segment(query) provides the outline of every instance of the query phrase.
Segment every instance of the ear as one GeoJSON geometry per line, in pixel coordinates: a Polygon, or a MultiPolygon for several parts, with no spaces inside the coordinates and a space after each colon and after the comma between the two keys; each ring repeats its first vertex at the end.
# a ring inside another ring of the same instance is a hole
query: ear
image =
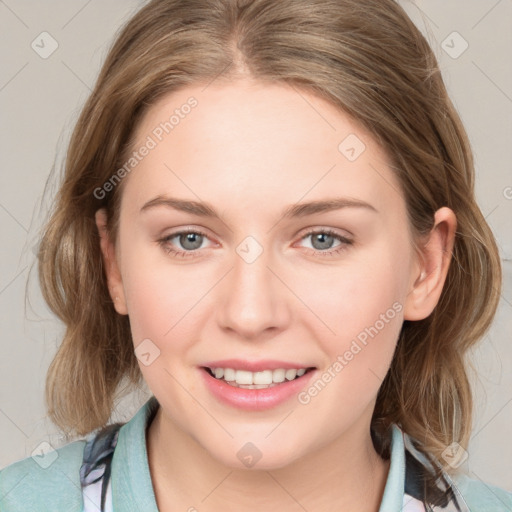
{"type": "Polygon", "coordinates": [[[452,210],[446,207],[442,207],[435,213],[434,224],[424,243],[421,247],[412,277],[412,286],[405,300],[404,319],[413,321],[425,319],[431,314],[438,302],[445,282],[451,260],[457,224],[456,216],[452,210]]]}
{"type": "Polygon", "coordinates": [[[109,291],[116,310],[119,314],[124,315],[128,314],[127,309],[122,279],[115,253],[115,246],[110,237],[107,227],[107,213],[105,207],[96,211],[95,219],[100,238],[100,245],[109,291]]]}

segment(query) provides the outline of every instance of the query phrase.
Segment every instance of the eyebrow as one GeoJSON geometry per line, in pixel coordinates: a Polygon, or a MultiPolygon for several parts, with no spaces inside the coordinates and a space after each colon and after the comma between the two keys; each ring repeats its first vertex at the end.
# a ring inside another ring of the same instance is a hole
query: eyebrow
{"type": "MultiPolygon", "coordinates": [[[[363,208],[378,213],[377,209],[367,202],[357,199],[336,197],[336,198],[300,203],[288,206],[282,213],[282,218],[298,218],[320,213],[337,210],[344,208],[363,208]]],[[[216,211],[209,203],[186,200],[164,196],[158,196],[143,205],[140,211],[142,213],[148,210],[158,207],[166,207],[203,217],[208,217],[215,218],[220,220],[220,216],[216,211]]]]}

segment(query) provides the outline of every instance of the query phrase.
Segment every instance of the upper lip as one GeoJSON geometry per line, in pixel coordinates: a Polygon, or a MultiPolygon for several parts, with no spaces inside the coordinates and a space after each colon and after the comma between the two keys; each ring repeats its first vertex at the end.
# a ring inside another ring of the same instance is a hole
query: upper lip
{"type": "Polygon", "coordinates": [[[237,370],[244,370],[254,372],[266,370],[285,369],[305,369],[312,368],[312,366],[305,365],[301,363],[297,363],[274,360],[262,360],[254,361],[238,359],[226,359],[224,360],[218,360],[204,363],[202,366],[210,368],[231,368],[237,370]]]}

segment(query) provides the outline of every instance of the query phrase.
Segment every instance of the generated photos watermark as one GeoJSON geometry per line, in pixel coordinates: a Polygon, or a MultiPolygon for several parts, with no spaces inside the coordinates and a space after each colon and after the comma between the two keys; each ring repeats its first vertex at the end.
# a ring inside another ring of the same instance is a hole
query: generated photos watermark
{"type": "Polygon", "coordinates": [[[298,394],[298,402],[306,406],[315,397],[368,345],[368,341],[378,335],[384,328],[396,315],[402,311],[403,305],[397,301],[386,312],[379,315],[379,319],[375,321],[373,325],[364,329],[352,340],[349,348],[344,353],[337,356],[335,361],[321,374],[319,378],[306,389],[298,394]]]}
{"type": "Polygon", "coordinates": [[[197,99],[192,96],[188,98],[186,103],[175,109],[173,114],[166,120],[162,122],[152,130],[151,134],[147,136],[145,142],[136,150],[132,152],[132,154],[122,166],[100,187],[95,188],[93,194],[96,199],[101,200],[105,198],[108,193],[112,192],[121,181],[125,177],[154,149],[157,147],[158,143],[162,141],[166,135],[170,133],[185,119],[198,104],[197,99]]]}

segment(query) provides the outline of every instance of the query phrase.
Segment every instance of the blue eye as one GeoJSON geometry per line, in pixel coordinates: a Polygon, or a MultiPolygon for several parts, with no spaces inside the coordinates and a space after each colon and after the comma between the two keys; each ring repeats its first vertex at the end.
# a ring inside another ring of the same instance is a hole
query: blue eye
{"type": "Polygon", "coordinates": [[[329,229],[319,229],[317,230],[312,230],[302,237],[302,241],[308,238],[311,238],[312,251],[322,256],[330,256],[338,254],[347,248],[347,246],[352,245],[353,241],[329,229]],[[332,251],[333,243],[337,240],[339,243],[336,249],[332,251]]]}
{"type": "Polygon", "coordinates": [[[178,257],[185,257],[194,256],[194,252],[201,248],[202,244],[207,236],[207,235],[201,232],[191,230],[189,231],[182,231],[171,234],[158,241],[159,243],[168,253],[178,257]],[[171,241],[177,239],[178,244],[186,250],[177,250],[173,248],[176,244],[171,241]]]}
{"type": "Polygon", "coordinates": [[[191,250],[195,250],[201,247],[203,240],[203,235],[198,233],[188,232],[189,233],[184,233],[176,235],[176,236],[172,238],[178,238],[180,245],[186,249],[191,250]]]}
{"type": "MultiPolygon", "coordinates": [[[[208,240],[208,236],[203,232],[195,230],[190,230],[173,233],[157,241],[164,249],[169,254],[175,257],[183,258],[196,256],[196,253],[202,248],[204,240],[208,240]],[[175,249],[176,245],[183,250],[175,249]]],[[[315,255],[324,256],[334,256],[347,249],[348,246],[353,244],[353,241],[329,229],[319,229],[310,231],[301,238],[301,241],[311,237],[311,248],[305,247],[315,255]],[[337,240],[338,244],[333,246],[337,240]]]]}

